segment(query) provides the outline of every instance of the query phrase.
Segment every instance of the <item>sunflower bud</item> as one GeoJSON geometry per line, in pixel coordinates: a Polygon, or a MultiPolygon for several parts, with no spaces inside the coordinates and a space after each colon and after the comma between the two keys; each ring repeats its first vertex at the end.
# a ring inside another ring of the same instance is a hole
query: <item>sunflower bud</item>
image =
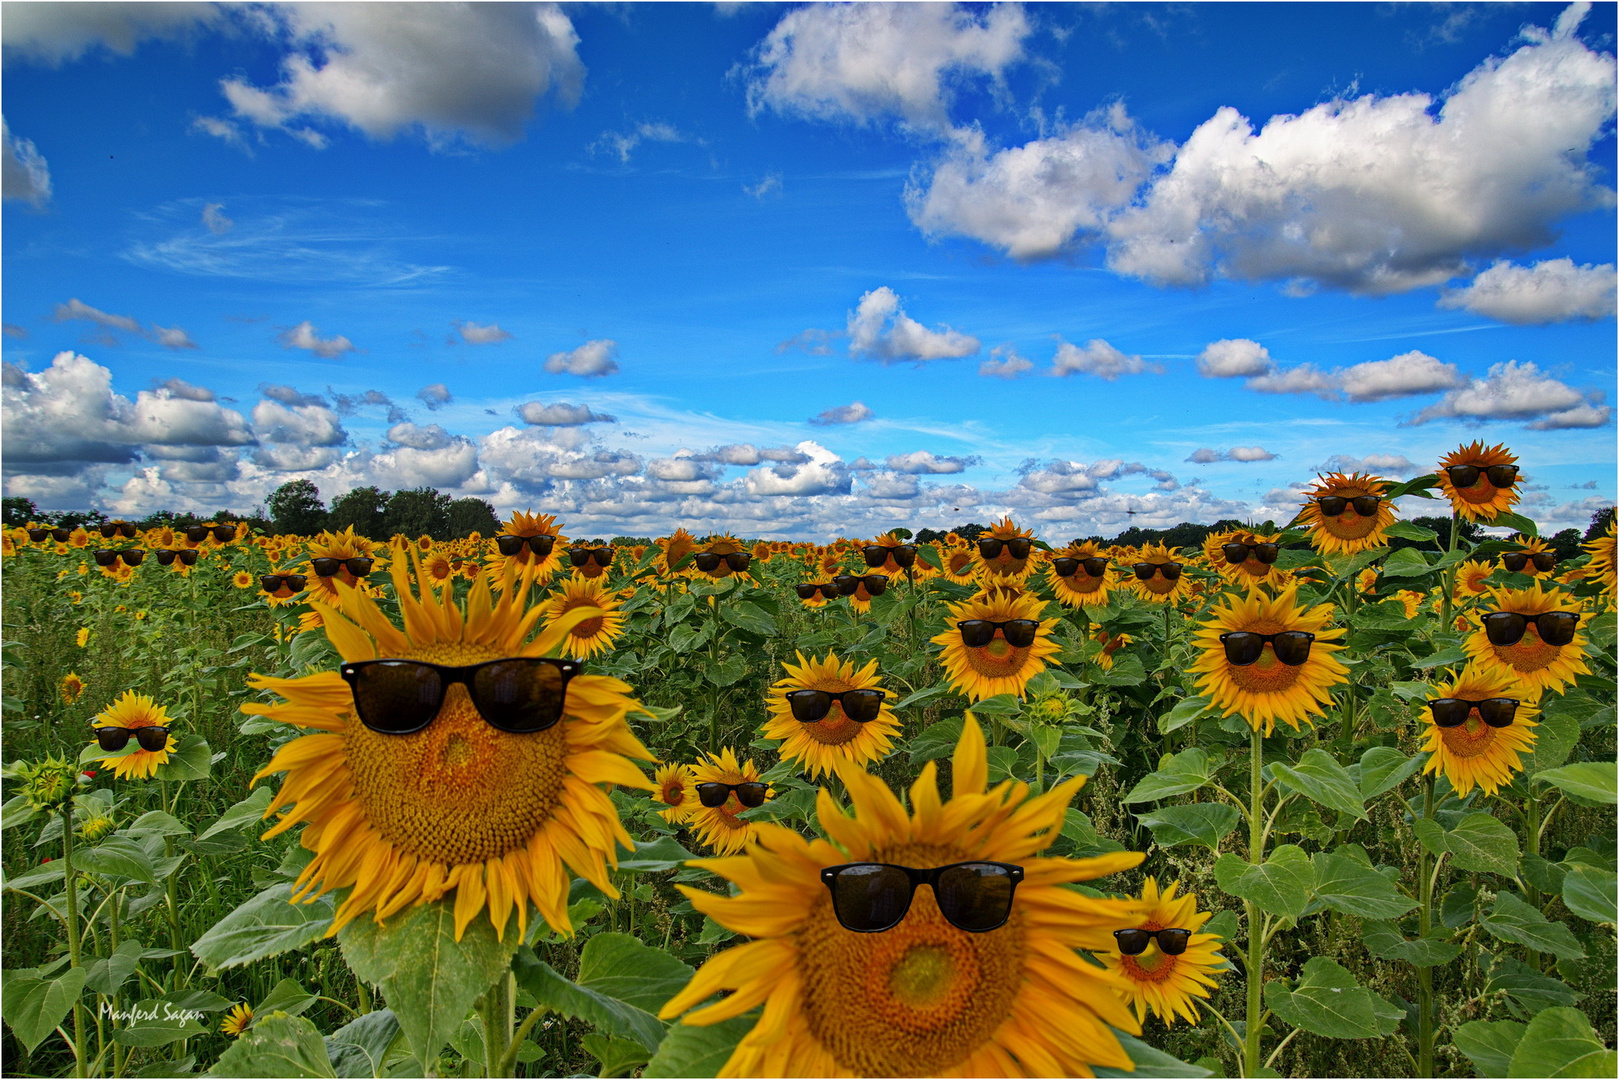
{"type": "Polygon", "coordinates": [[[81,835],[85,840],[93,842],[100,840],[115,830],[116,824],[110,816],[103,814],[97,814],[84,822],[79,831],[81,835]]]}
{"type": "Polygon", "coordinates": [[[67,805],[72,800],[78,771],[75,765],[63,758],[48,757],[38,762],[23,764],[18,771],[24,782],[23,792],[31,808],[37,811],[46,811],[67,805]]]}

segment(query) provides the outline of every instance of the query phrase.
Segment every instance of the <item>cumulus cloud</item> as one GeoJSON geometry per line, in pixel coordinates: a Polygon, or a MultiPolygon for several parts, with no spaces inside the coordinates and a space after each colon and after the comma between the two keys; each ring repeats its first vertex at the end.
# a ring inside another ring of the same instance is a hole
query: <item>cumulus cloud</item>
{"type": "Polygon", "coordinates": [[[1319,474],[1336,472],[1348,474],[1357,472],[1378,475],[1406,478],[1416,475],[1421,469],[1404,455],[1398,454],[1373,453],[1360,458],[1342,454],[1334,455],[1313,469],[1319,474]]]}
{"type": "Polygon", "coordinates": [[[278,403],[292,407],[315,406],[327,407],[327,401],[322,395],[304,393],[289,385],[264,383],[259,385],[258,389],[262,396],[278,403]]]}
{"type": "Polygon", "coordinates": [[[905,454],[888,456],[885,463],[888,469],[898,473],[915,474],[955,474],[982,463],[979,457],[936,456],[929,451],[915,451],[905,454]]]}
{"type": "Polygon", "coordinates": [[[1007,380],[1015,379],[1033,369],[1034,363],[1016,352],[1011,346],[1003,345],[991,349],[991,358],[981,362],[978,371],[980,376],[1001,378],[1007,380]]]}
{"type": "Polygon", "coordinates": [[[851,355],[868,357],[886,363],[910,360],[919,363],[941,359],[960,358],[977,352],[981,344],[978,339],[946,327],[939,330],[930,330],[905,314],[894,291],[885,285],[863,294],[855,311],[849,314],[847,327],[851,355]]]}
{"type": "Polygon", "coordinates": [[[1324,370],[1308,363],[1289,368],[1280,368],[1263,345],[1248,339],[1229,339],[1210,343],[1197,357],[1198,370],[1206,377],[1221,378],[1246,377],[1246,387],[1262,394],[1312,394],[1330,400],[1373,402],[1458,388],[1466,384],[1467,378],[1457,367],[1415,349],[1386,360],[1365,362],[1344,368],[1324,370]]]}
{"type": "Polygon", "coordinates": [[[752,496],[804,496],[849,494],[852,484],[849,470],[837,456],[815,442],[807,440],[798,444],[797,451],[808,460],[798,464],[783,464],[750,470],[741,481],[743,491],[752,496]]]}
{"type": "Polygon", "coordinates": [[[424,451],[439,450],[451,445],[455,439],[442,426],[435,424],[420,426],[406,420],[392,426],[386,431],[386,438],[389,442],[412,449],[424,451]]]}
{"type": "Polygon", "coordinates": [[[436,411],[453,401],[453,396],[444,383],[434,383],[423,387],[417,394],[417,398],[431,411],[436,411]]]}
{"type": "Polygon", "coordinates": [[[1531,421],[1530,426],[1541,431],[1568,428],[1593,428],[1607,425],[1612,416],[1612,407],[1601,404],[1600,395],[1580,392],[1560,381],[1545,374],[1532,362],[1508,361],[1492,365],[1484,379],[1472,378],[1462,387],[1446,394],[1439,402],[1420,411],[1410,420],[1411,424],[1423,424],[1440,418],[1480,421],[1493,419],[1531,421]]]}
{"type": "Polygon", "coordinates": [[[817,120],[866,124],[892,118],[919,131],[940,131],[949,128],[950,85],[975,75],[999,84],[1007,67],[1023,58],[1023,41],[1033,29],[1020,5],[1000,5],[980,14],[954,4],[814,4],[788,11],[752,53],[747,90],[749,111],[756,115],[765,108],[817,120]]]}
{"type": "Polygon", "coordinates": [[[175,376],[154,384],[154,390],[166,391],[170,397],[197,402],[211,402],[217,400],[217,394],[209,388],[194,385],[175,376]]]}
{"type": "Polygon", "coordinates": [[[223,213],[224,204],[218,203],[210,203],[205,205],[201,213],[202,224],[212,233],[216,235],[221,235],[231,230],[235,223],[223,213]]]}
{"type": "Polygon", "coordinates": [[[258,438],[264,442],[311,447],[330,447],[340,445],[347,441],[347,434],[337,414],[324,404],[313,401],[291,405],[268,397],[259,401],[252,411],[253,426],[258,438]]]}
{"type": "Polygon", "coordinates": [[[1163,372],[1163,366],[1145,361],[1138,355],[1127,355],[1103,339],[1093,339],[1081,347],[1065,342],[1060,342],[1053,360],[1052,375],[1065,376],[1078,372],[1093,375],[1107,381],[1115,381],[1120,375],[1163,372]]]}
{"type": "MultiPolygon", "coordinates": [[[[0,199],[26,201],[36,208],[42,208],[50,199],[52,187],[48,165],[31,140],[14,137],[0,116],[0,199]]],[[[7,41],[8,45],[12,16],[7,14],[7,41]]]]}
{"type": "Polygon", "coordinates": [[[697,460],[708,461],[734,466],[753,466],[771,462],[788,465],[804,464],[812,460],[801,444],[798,448],[782,446],[759,448],[750,443],[724,445],[695,456],[697,460]]]}
{"type": "Polygon", "coordinates": [[[25,59],[53,66],[77,59],[99,46],[121,56],[131,56],[142,40],[183,37],[200,26],[219,24],[224,18],[218,6],[212,3],[170,2],[110,2],[102,3],[44,3],[19,5],[6,10],[4,48],[7,60],[25,59]]]}
{"type": "Polygon", "coordinates": [[[1457,388],[1467,383],[1466,377],[1453,365],[1444,363],[1415,349],[1387,360],[1357,364],[1338,372],[1336,379],[1339,389],[1348,400],[1359,402],[1378,401],[1457,388]]]}
{"type": "Polygon", "coordinates": [[[1259,446],[1233,447],[1228,450],[1217,450],[1210,448],[1198,448],[1184,460],[1192,463],[1203,464],[1219,462],[1240,462],[1244,463],[1274,460],[1279,456],[1259,446]]]}
{"type": "Polygon", "coordinates": [[[339,415],[345,416],[353,414],[363,407],[380,407],[387,410],[387,419],[390,424],[403,422],[407,417],[406,412],[390,399],[388,395],[378,390],[370,389],[356,395],[348,395],[332,391],[332,406],[339,415]]]}
{"type": "Polygon", "coordinates": [[[265,90],[239,78],[222,79],[221,88],[238,119],[269,129],[281,129],[316,146],[325,143],[317,131],[294,125],[312,121],[348,125],[375,139],[391,139],[403,130],[419,129],[434,146],[464,140],[474,143],[507,143],[521,138],[537,99],[550,92],[564,107],[572,107],[581,92],[585,69],[577,54],[578,37],[570,20],[555,4],[465,4],[449,5],[298,4],[277,6],[272,13],[294,42],[294,49],[283,61],[281,82],[265,90]]]}
{"type": "Polygon", "coordinates": [[[397,489],[428,487],[439,489],[460,487],[472,478],[479,468],[478,446],[471,440],[462,436],[450,436],[435,424],[411,433],[422,445],[414,445],[395,439],[400,445],[372,456],[369,465],[372,476],[381,486],[397,489]]]}
{"type": "Polygon", "coordinates": [[[468,344],[479,345],[491,344],[511,339],[512,335],[496,324],[482,325],[469,321],[456,321],[453,325],[461,341],[468,344]]]}
{"type": "Polygon", "coordinates": [[[544,403],[538,402],[527,402],[518,407],[518,414],[525,423],[537,426],[564,427],[598,423],[617,423],[616,417],[609,414],[597,413],[587,405],[577,405],[565,402],[544,403]]]}
{"type": "Polygon", "coordinates": [[[296,326],[282,331],[276,339],[284,348],[294,348],[306,350],[323,359],[337,359],[347,352],[358,351],[346,336],[339,335],[324,339],[320,338],[318,330],[311,321],[305,320],[296,326]]]}
{"type": "Polygon", "coordinates": [[[1250,377],[1266,374],[1276,367],[1267,349],[1258,342],[1247,339],[1223,339],[1211,343],[1205,347],[1196,359],[1197,368],[1201,374],[1207,377],[1250,377]]]}
{"type": "Polygon", "coordinates": [[[565,373],[584,377],[601,377],[617,373],[620,369],[617,360],[617,343],[610,339],[590,340],[573,350],[551,354],[544,363],[544,371],[555,374],[565,373]]]}
{"type": "Polygon", "coordinates": [[[138,321],[131,317],[107,313],[84,303],[73,297],[66,303],[57,305],[53,313],[53,319],[58,322],[73,321],[87,321],[105,328],[143,336],[144,332],[138,321]]]}
{"type": "Polygon", "coordinates": [[[1577,265],[1567,257],[1540,261],[1531,266],[1522,266],[1500,259],[1472,280],[1466,287],[1446,291],[1438,301],[1441,308],[1461,308],[1504,322],[1522,325],[1537,325],[1581,319],[1590,320],[1613,317],[1616,309],[1616,279],[1615,264],[1577,265]]]}
{"type": "Polygon", "coordinates": [[[859,423],[870,419],[875,415],[873,410],[858,400],[850,404],[827,409],[809,420],[810,425],[827,426],[859,423]]]}

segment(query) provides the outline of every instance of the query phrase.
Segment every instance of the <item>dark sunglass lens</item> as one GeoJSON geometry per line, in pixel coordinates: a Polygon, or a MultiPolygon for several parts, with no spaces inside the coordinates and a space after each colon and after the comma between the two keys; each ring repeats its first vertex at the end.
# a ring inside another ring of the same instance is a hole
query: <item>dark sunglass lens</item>
{"type": "Polygon", "coordinates": [[[203,541],[208,537],[210,530],[208,526],[195,526],[186,528],[185,533],[188,540],[193,543],[199,543],[203,541]]]}
{"type": "Polygon", "coordinates": [[[569,550],[569,558],[571,563],[576,567],[582,567],[591,559],[592,551],[582,548],[569,550]]]}
{"type": "Polygon", "coordinates": [[[742,572],[749,568],[752,557],[750,553],[742,552],[734,552],[725,556],[726,565],[734,572],[742,572]]]}
{"type": "Polygon", "coordinates": [[[1144,563],[1139,563],[1134,565],[1133,570],[1138,580],[1145,581],[1150,581],[1158,569],[1154,564],[1144,563]]]}
{"type": "Polygon", "coordinates": [[[107,549],[100,549],[93,552],[93,557],[97,565],[104,567],[110,566],[117,558],[117,552],[107,549]]]}
{"type": "Polygon", "coordinates": [[[693,562],[697,569],[704,572],[711,572],[717,569],[721,560],[721,556],[706,551],[693,555],[693,562]]]}
{"type": "Polygon", "coordinates": [[[137,548],[125,550],[121,553],[121,557],[127,566],[137,566],[143,561],[146,554],[145,550],[137,548]]]}
{"type": "Polygon", "coordinates": [[[526,538],[530,550],[537,556],[543,558],[549,556],[554,548],[556,537],[552,535],[539,534],[526,538]]]}
{"type": "Polygon", "coordinates": [[[998,557],[1002,548],[1002,540],[991,538],[986,539],[980,539],[977,543],[980,555],[986,559],[993,559],[998,557]]]}
{"type": "Polygon", "coordinates": [[[1504,568],[1512,572],[1521,572],[1524,568],[1528,558],[1527,554],[1519,552],[1504,554],[1501,559],[1504,568]]]}
{"type": "Polygon", "coordinates": [[[259,578],[261,589],[267,593],[275,593],[281,588],[284,580],[283,576],[279,575],[264,575],[259,578]]]}
{"type": "Polygon", "coordinates": [[[729,797],[731,789],[729,785],[711,782],[704,782],[695,786],[701,804],[707,807],[715,808],[723,805],[729,797]]]}
{"type": "Polygon", "coordinates": [[[1247,632],[1229,632],[1221,636],[1226,658],[1229,663],[1238,666],[1246,666],[1256,663],[1262,653],[1264,642],[1259,634],[1247,632]]]}
{"type": "Polygon", "coordinates": [[[1480,476],[1481,471],[1478,466],[1464,465],[1447,467],[1446,471],[1452,486],[1459,489],[1471,488],[1476,484],[1480,476]]]}
{"type": "Polygon", "coordinates": [[[130,729],[115,727],[97,727],[95,731],[98,744],[103,751],[114,752],[121,750],[127,745],[130,734],[130,729]]]}
{"type": "Polygon", "coordinates": [[[525,538],[512,535],[500,535],[495,538],[497,549],[502,556],[515,556],[523,549],[525,538]]]}
{"type": "Polygon", "coordinates": [[[1536,569],[1543,572],[1551,571],[1557,564],[1558,560],[1556,554],[1549,552],[1536,552],[1531,558],[1536,569]]]}
{"type": "Polygon", "coordinates": [[[481,665],[474,674],[470,688],[473,704],[487,721],[500,730],[517,733],[540,731],[552,727],[562,718],[566,682],[563,669],[554,663],[533,659],[513,659],[481,665]]]}
{"type": "Polygon", "coordinates": [[[71,538],[72,530],[64,528],[53,529],[51,533],[54,540],[58,542],[66,542],[71,538]]]}
{"type": "Polygon", "coordinates": [[[228,542],[234,539],[236,534],[236,530],[234,526],[221,526],[213,529],[213,535],[218,542],[228,542]]]}
{"type": "Polygon", "coordinates": [[[1181,576],[1182,570],[1181,564],[1175,563],[1162,564],[1159,568],[1166,580],[1174,582],[1181,576]]]}
{"type": "Polygon", "coordinates": [[[1527,620],[1522,614],[1511,612],[1491,612],[1482,618],[1487,637],[1492,644],[1505,646],[1515,644],[1522,639],[1527,627],[1527,620]]]}
{"type": "Polygon", "coordinates": [[[751,808],[763,805],[768,790],[767,785],[761,782],[745,782],[733,786],[738,800],[743,806],[751,808]]]}
{"type": "Polygon", "coordinates": [[[177,555],[176,551],[169,549],[163,549],[156,552],[156,557],[161,565],[167,566],[173,563],[177,555]]]}
{"type": "Polygon", "coordinates": [[[1157,931],[1157,938],[1160,949],[1167,955],[1178,955],[1184,953],[1188,945],[1191,934],[1189,930],[1177,928],[1168,928],[1157,931]]]}
{"type": "Polygon", "coordinates": [[[384,661],[348,669],[358,715],[367,727],[382,733],[403,734],[421,730],[431,722],[443,701],[445,687],[439,673],[430,666],[409,661],[384,661]]]}
{"type": "Polygon", "coordinates": [[[105,538],[110,538],[116,536],[119,530],[118,525],[114,524],[105,524],[99,527],[100,534],[105,538]]]}
{"type": "Polygon", "coordinates": [[[819,586],[814,583],[803,583],[795,586],[795,591],[799,598],[806,600],[813,599],[819,590],[819,586]]]}
{"type": "Polygon", "coordinates": [[[1285,631],[1274,636],[1273,647],[1278,660],[1287,666],[1299,666],[1307,661],[1314,636],[1308,632],[1296,631],[1285,631]]]}
{"type": "Polygon", "coordinates": [[[1222,545],[1222,551],[1229,564],[1239,564],[1245,562],[1250,550],[1248,545],[1236,543],[1222,545]]]}
{"type": "Polygon", "coordinates": [[[1364,496],[1353,499],[1352,503],[1357,515],[1363,517],[1374,517],[1379,511],[1381,498],[1374,496],[1364,496]]]}
{"type": "Polygon", "coordinates": [[[1083,560],[1081,564],[1084,568],[1087,575],[1093,577],[1099,577],[1103,575],[1106,569],[1107,563],[1106,558],[1094,557],[1083,560]]]}
{"type": "Polygon", "coordinates": [[[878,546],[867,546],[862,549],[862,554],[867,566],[875,568],[884,565],[888,557],[888,549],[878,546]]]}
{"type": "Polygon", "coordinates": [[[833,580],[833,584],[837,587],[840,595],[846,596],[853,595],[859,587],[860,579],[852,575],[837,575],[833,580]]]}
{"type": "Polygon", "coordinates": [[[1509,727],[1513,722],[1519,701],[1508,698],[1491,698],[1478,703],[1478,709],[1481,719],[1488,725],[1495,728],[1509,727]]]}
{"type": "Polygon", "coordinates": [[[1080,563],[1078,559],[1064,557],[1053,560],[1052,564],[1057,577],[1069,577],[1074,575],[1079,567],[1080,563]]]}
{"type": "Polygon", "coordinates": [[[1437,726],[1443,728],[1451,728],[1459,726],[1465,722],[1472,708],[1472,703],[1451,698],[1442,698],[1429,701],[1428,705],[1433,722],[1437,726]]]}
{"type": "Polygon", "coordinates": [[[911,901],[912,887],[909,875],[899,868],[874,864],[859,864],[841,869],[831,883],[835,914],[845,928],[860,932],[874,932],[886,930],[898,924],[907,912],[911,901]]]}
{"type": "Polygon", "coordinates": [[[1485,474],[1491,485],[1497,488],[1504,488],[1512,486],[1516,480],[1519,467],[1512,465],[1495,465],[1486,469],[1485,474]]]}
{"type": "Polygon", "coordinates": [[[1342,515],[1349,501],[1343,497],[1333,496],[1318,498],[1319,511],[1322,515],[1328,517],[1336,517],[1342,515]]]}
{"type": "Polygon", "coordinates": [[[961,633],[963,644],[969,647],[984,647],[992,640],[996,629],[993,623],[985,620],[967,620],[957,623],[958,629],[961,633]]]}
{"type": "Polygon", "coordinates": [[[903,569],[914,565],[917,555],[917,547],[910,545],[904,545],[892,549],[892,557],[897,566],[903,569]]]}
{"type": "Polygon", "coordinates": [[[1024,648],[1032,645],[1039,627],[1039,621],[1020,619],[1010,620],[1003,626],[1003,634],[1008,643],[1015,647],[1024,648]]]}
{"type": "Polygon", "coordinates": [[[294,593],[303,591],[307,584],[307,579],[305,575],[285,575],[285,584],[294,593]]]}
{"type": "Polygon", "coordinates": [[[49,534],[49,530],[43,529],[35,528],[27,530],[30,541],[35,542],[42,542],[49,534]]]}
{"type": "Polygon", "coordinates": [[[125,523],[119,526],[119,530],[122,536],[126,538],[132,538],[136,536],[138,530],[134,524],[125,523]]]}
{"type": "Polygon", "coordinates": [[[793,717],[800,722],[813,723],[822,720],[830,710],[832,699],[830,694],[824,691],[806,689],[790,691],[786,695],[793,717]]]}
{"type": "Polygon", "coordinates": [[[845,714],[850,720],[859,723],[865,723],[876,719],[879,714],[884,697],[884,691],[870,689],[844,691],[841,703],[845,714]]]}
{"type": "Polygon", "coordinates": [[[149,726],[135,729],[132,732],[142,749],[149,752],[156,752],[164,750],[167,745],[169,730],[167,726],[149,726]]]}
{"type": "Polygon", "coordinates": [[[342,561],[336,558],[328,557],[319,557],[311,560],[312,567],[317,575],[321,577],[330,577],[335,575],[342,566],[342,561]]]}
{"type": "Polygon", "coordinates": [[[1254,546],[1254,553],[1259,562],[1267,565],[1275,563],[1279,555],[1279,546],[1274,543],[1261,543],[1254,546]]]}
{"type": "Polygon", "coordinates": [[[1127,929],[1114,931],[1114,935],[1121,954],[1133,956],[1143,952],[1152,939],[1154,933],[1141,929],[1127,929]]]}
{"type": "Polygon", "coordinates": [[[1578,621],[1578,615],[1570,612],[1547,612],[1541,614],[1537,622],[1537,631],[1544,644],[1559,646],[1570,644],[1573,639],[1578,621]]]}
{"type": "Polygon", "coordinates": [[[987,863],[967,863],[942,868],[938,876],[935,891],[937,902],[941,912],[950,923],[969,932],[985,932],[1001,926],[1009,916],[1015,885],[1012,876],[1005,867],[987,863]]]}
{"type": "Polygon", "coordinates": [[[346,565],[351,575],[358,577],[364,577],[370,573],[374,560],[370,558],[358,557],[347,560],[346,565]]]}
{"type": "Polygon", "coordinates": [[[614,559],[614,549],[611,547],[604,547],[593,550],[592,557],[598,566],[604,568],[610,566],[614,559]]]}
{"type": "Polygon", "coordinates": [[[1014,559],[1026,559],[1030,554],[1032,547],[1032,541],[1026,538],[1014,538],[1006,542],[1006,549],[1014,559]]]}
{"type": "Polygon", "coordinates": [[[195,565],[199,558],[200,552],[195,549],[185,549],[178,552],[178,557],[182,564],[187,565],[195,565]]]}
{"type": "Polygon", "coordinates": [[[869,596],[878,596],[883,594],[886,590],[888,579],[885,575],[871,574],[861,579],[869,596]]]}

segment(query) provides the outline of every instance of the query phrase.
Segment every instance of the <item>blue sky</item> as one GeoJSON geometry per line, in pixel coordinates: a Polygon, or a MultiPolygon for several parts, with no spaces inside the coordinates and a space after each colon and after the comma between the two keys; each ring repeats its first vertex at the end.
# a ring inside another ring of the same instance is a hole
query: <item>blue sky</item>
{"type": "Polygon", "coordinates": [[[609,5],[237,5],[7,4],[4,13],[4,488],[47,507],[247,509],[287,479],[310,477],[328,499],[358,485],[418,486],[559,514],[581,535],[729,529],[749,536],[822,537],[1013,516],[1051,539],[1230,516],[1287,518],[1319,469],[1360,467],[1403,479],[1474,438],[1509,444],[1529,475],[1525,505],[1547,528],[1580,525],[1615,496],[1614,5],[609,5]]]}

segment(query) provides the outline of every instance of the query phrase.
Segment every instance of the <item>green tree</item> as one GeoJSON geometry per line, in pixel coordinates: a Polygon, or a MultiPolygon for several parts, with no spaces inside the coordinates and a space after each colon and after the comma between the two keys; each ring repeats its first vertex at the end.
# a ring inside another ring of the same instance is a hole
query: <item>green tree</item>
{"type": "Polygon", "coordinates": [[[500,523],[492,505],[486,501],[473,497],[466,497],[450,503],[447,513],[446,524],[447,535],[452,538],[465,538],[476,532],[486,539],[500,531],[500,523]]]}
{"type": "Polygon", "coordinates": [[[1592,516],[1590,525],[1583,538],[1588,542],[1602,535],[1613,520],[1616,512],[1616,507],[1610,506],[1597,511],[1592,516]]]}
{"type": "Polygon", "coordinates": [[[1581,532],[1575,528],[1568,528],[1560,531],[1546,540],[1561,561],[1568,561],[1578,558],[1582,554],[1581,545],[1581,532]]]}
{"type": "Polygon", "coordinates": [[[13,496],[3,498],[3,524],[8,527],[22,527],[33,521],[38,520],[38,510],[32,500],[22,497],[13,496]]]}
{"type": "Polygon", "coordinates": [[[383,518],[383,529],[386,536],[402,534],[411,539],[426,533],[436,539],[447,539],[450,535],[448,528],[449,512],[452,502],[449,496],[427,487],[396,491],[387,502],[383,518]]]}
{"type": "Polygon", "coordinates": [[[374,486],[365,486],[351,490],[333,500],[328,517],[328,528],[338,532],[352,526],[357,533],[378,540],[387,540],[390,534],[384,528],[384,514],[390,500],[388,494],[374,486]]]}
{"type": "Polygon", "coordinates": [[[265,504],[276,532],[308,536],[325,529],[328,516],[317,486],[309,479],[296,479],[280,486],[266,498],[265,504]]]}

